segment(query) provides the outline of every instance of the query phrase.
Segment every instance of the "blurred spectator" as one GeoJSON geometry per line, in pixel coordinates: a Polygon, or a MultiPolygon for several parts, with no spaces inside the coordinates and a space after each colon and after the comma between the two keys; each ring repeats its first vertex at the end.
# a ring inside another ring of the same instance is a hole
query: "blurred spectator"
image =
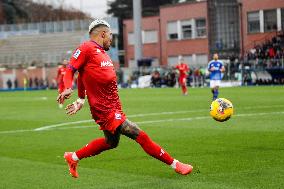
{"type": "Polygon", "coordinates": [[[33,82],[32,78],[29,78],[29,83],[28,81],[29,88],[32,88],[33,86],[33,82]]]}
{"type": "Polygon", "coordinates": [[[49,87],[49,81],[47,77],[44,81],[44,86],[45,84],[46,89],[49,89],[50,85],[49,87]]]}
{"type": "Polygon", "coordinates": [[[169,87],[174,87],[176,83],[176,73],[172,70],[171,70],[165,74],[164,79],[164,84],[169,87]]]}
{"type": "Polygon", "coordinates": [[[158,71],[154,71],[152,74],[151,81],[151,86],[154,87],[161,87],[161,77],[159,72],[158,71]]]}
{"type": "Polygon", "coordinates": [[[39,81],[37,77],[34,78],[35,88],[38,89],[39,87],[39,81]]]}
{"type": "Polygon", "coordinates": [[[42,78],[39,80],[39,87],[40,89],[44,89],[45,88],[44,81],[42,78]]]}
{"type": "Polygon", "coordinates": [[[204,68],[200,67],[201,83],[202,88],[203,87],[205,82],[206,70],[206,68],[204,68]]]}
{"type": "Polygon", "coordinates": [[[247,85],[251,85],[252,83],[252,79],[249,73],[245,73],[244,76],[244,84],[247,85]]]}
{"type": "Polygon", "coordinates": [[[11,79],[8,79],[6,83],[9,90],[12,88],[12,83],[11,79]]]}
{"type": "Polygon", "coordinates": [[[266,40],[264,43],[256,45],[249,51],[246,53],[245,58],[248,59],[244,62],[248,62],[248,63],[255,68],[279,67],[283,64],[282,63],[284,56],[284,35],[278,33],[277,35],[270,40],[266,40]]]}
{"type": "Polygon", "coordinates": [[[193,86],[197,87],[200,86],[201,86],[201,76],[200,69],[199,68],[195,68],[193,72],[193,86]]]}
{"type": "Polygon", "coordinates": [[[50,89],[57,89],[57,83],[55,79],[52,79],[52,83],[51,84],[50,89]]]}
{"type": "Polygon", "coordinates": [[[14,88],[17,89],[18,87],[18,82],[17,78],[15,78],[14,83],[14,88]]]}

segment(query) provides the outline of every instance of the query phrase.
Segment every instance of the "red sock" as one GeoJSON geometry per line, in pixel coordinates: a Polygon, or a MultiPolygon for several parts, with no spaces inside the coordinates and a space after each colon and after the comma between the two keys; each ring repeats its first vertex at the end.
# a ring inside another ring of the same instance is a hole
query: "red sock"
{"type": "Polygon", "coordinates": [[[182,85],[182,90],[184,95],[187,91],[187,89],[186,85],[182,85]]]}
{"type": "Polygon", "coordinates": [[[137,143],[139,143],[146,153],[147,153],[153,157],[160,160],[161,161],[169,165],[171,165],[174,159],[165,151],[158,145],[154,142],[151,139],[144,131],[140,131],[140,132],[136,140],[137,143]]]}
{"type": "Polygon", "coordinates": [[[103,151],[110,149],[110,145],[106,143],[106,142],[105,138],[100,138],[92,141],[88,144],[82,148],[77,151],[76,150],[76,154],[79,159],[86,158],[92,156],[94,156],[102,152],[103,151]]]}

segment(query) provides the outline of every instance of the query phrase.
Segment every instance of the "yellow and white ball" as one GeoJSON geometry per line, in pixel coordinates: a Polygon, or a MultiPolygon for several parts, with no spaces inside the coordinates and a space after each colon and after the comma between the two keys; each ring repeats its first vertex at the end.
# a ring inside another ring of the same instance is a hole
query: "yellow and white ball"
{"type": "Polygon", "coordinates": [[[210,110],[210,114],[214,120],[215,119],[216,121],[223,122],[229,120],[233,114],[233,104],[228,100],[224,98],[219,98],[215,100],[211,103],[210,110]]]}

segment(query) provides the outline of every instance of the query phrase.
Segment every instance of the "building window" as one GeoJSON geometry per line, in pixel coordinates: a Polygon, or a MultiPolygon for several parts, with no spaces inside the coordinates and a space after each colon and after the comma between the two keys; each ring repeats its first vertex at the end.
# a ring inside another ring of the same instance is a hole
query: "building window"
{"type": "Polygon", "coordinates": [[[175,66],[178,62],[178,56],[169,56],[168,59],[168,66],[175,66]]]}
{"type": "Polygon", "coordinates": [[[189,20],[185,20],[187,21],[181,21],[181,27],[182,35],[182,39],[191,39],[192,37],[192,22],[189,20]]]}
{"type": "Polygon", "coordinates": [[[168,22],[167,25],[167,32],[168,38],[169,40],[174,39],[178,39],[178,32],[177,23],[176,21],[174,22],[168,22]]]}
{"type": "Polygon", "coordinates": [[[193,59],[192,55],[183,55],[184,63],[185,63],[189,65],[191,65],[193,63],[193,59]]]}
{"type": "Polygon", "coordinates": [[[144,38],[143,43],[157,43],[158,41],[158,34],[156,30],[151,30],[147,31],[144,31],[144,38]]]}
{"type": "Polygon", "coordinates": [[[264,10],[264,32],[274,31],[277,30],[277,14],[276,9],[272,10],[264,10]]]}
{"type": "Polygon", "coordinates": [[[196,36],[199,37],[206,37],[206,20],[204,19],[196,19],[196,36]]]}
{"type": "Polygon", "coordinates": [[[133,32],[129,32],[128,35],[128,45],[134,45],[134,33],[133,32]]]}
{"type": "Polygon", "coordinates": [[[197,54],[196,57],[196,64],[199,66],[207,66],[208,62],[208,58],[207,54],[197,54]]]}
{"type": "Polygon", "coordinates": [[[159,59],[157,58],[152,58],[152,67],[159,67],[159,59]]]}
{"type": "Polygon", "coordinates": [[[247,14],[248,18],[248,33],[253,33],[260,32],[260,24],[259,13],[258,11],[256,12],[250,12],[247,14]]]}

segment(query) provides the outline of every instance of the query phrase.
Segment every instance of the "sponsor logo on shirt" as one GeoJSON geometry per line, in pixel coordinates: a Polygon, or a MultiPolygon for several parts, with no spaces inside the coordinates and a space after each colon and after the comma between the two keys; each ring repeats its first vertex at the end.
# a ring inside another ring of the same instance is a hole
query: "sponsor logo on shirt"
{"type": "Polygon", "coordinates": [[[73,56],[76,60],[79,56],[81,52],[78,48],[73,55],[73,56]]]}
{"type": "Polygon", "coordinates": [[[121,114],[117,113],[115,113],[115,119],[116,119],[120,120],[121,118],[121,114]]]}
{"type": "Polygon", "coordinates": [[[102,61],[101,63],[101,67],[108,67],[113,66],[113,63],[110,61],[102,61]]]}

